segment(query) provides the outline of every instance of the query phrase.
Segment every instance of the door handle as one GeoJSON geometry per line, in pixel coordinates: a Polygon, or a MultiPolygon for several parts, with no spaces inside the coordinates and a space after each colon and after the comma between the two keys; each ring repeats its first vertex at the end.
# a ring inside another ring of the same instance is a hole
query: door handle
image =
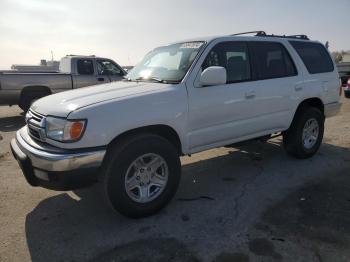
{"type": "Polygon", "coordinates": [[[300,85],[297,85],[293,88],[295,88],[295,91],[300,91],[304,88],[300,85]]]}
{"type": "Polygon", "coordinates": [[[98,81],[102,81],[106,80],[102,77],[97,78],[98,81]]]}
{"type": "Polygon", "coordinates": [[[255,91],[249,91],[251,92],[247,92],[246,91],[245,96],[247,99],[251,99],[255,97],[256,96],[255,91]]]}
{"type": "Polygon", "coordinates": [[[328,92],[328,85],[329,81],[323,81],[322,86],[324,91],[327,92],[328,92]]]}

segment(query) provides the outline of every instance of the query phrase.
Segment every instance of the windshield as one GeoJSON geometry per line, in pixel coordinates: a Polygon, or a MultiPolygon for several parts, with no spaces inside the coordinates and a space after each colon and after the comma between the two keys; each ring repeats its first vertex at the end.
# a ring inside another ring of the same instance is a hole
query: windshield
{"type": "Polygon", "coordinates": [[[131,81],[139,80],[163,82],[163,83],[170,82],[180,82],[193,62],[201,47],[203,46],[204,42],[197,42],[189,42],[174,44],[167,46],[157,48],[147,54],[140,63],[137,64],[128,74],[126,78],[131,81]]]}

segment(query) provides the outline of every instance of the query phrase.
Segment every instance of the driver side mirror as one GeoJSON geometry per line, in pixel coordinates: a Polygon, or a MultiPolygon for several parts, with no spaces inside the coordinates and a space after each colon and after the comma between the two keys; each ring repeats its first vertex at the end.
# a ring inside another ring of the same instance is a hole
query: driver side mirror
{"type": "Polygon", "coordinates": [[[200,83],[203,87],[207,86],[211,86],[220,85],[226,84],[227,78],[226,68],[219,66],[212,66],[207,68],[201,73],[200,78],[200,83]]]}

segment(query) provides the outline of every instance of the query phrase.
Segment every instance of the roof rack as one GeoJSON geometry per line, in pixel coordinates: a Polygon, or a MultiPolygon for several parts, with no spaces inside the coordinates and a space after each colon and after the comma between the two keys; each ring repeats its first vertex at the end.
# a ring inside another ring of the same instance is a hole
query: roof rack
{"type": "Polygon", "coordinates": [[[256,35],[254,36],[265,36],[266,34],[265,32],[260,30],[261,31],[252,31],[237,33],[229,35],[232,36],[236,36],[240,35],[253,34],[255,33],[256,35]]]}
{"type": "Polygon", "coordinates": [[[275,35],[273,34],[269,35],[265,33],[267,32],[259,30],[261,31],[253,31],[238,33],[232,34],[229,36],[236,36],[250,34],[255,34],[255,36],[270,37],[286,38],[297,39],[305,40],[309,40],[308,36],[300,34],[301,35],[275,35]]]}
{"type": "Polygon", "coordinates": [[[94,55],[83,55],[69,54],[65,55],[68,56],[75,56],[88,57],[97,57],[94,55]]]}
{"type": "Polygon", "coordinates": [[[290,38],[294,38],[306,40],[310,40],[309,39],[307,35],[289,35],[285,37],[290,38]]]}

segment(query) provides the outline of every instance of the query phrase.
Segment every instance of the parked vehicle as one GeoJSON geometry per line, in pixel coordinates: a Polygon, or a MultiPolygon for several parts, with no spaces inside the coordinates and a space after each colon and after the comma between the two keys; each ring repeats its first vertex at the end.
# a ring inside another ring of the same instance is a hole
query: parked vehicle
{"type": "Polygon", "coordinates": [[[60,62],[59,72],[36,72],[0,71],[0,105],[19,105],[22,110],[27,111],[32,103],[34,101],[42,97],[55,93],[68,90],[92,85],[121,80],[126,73],[119,65],[112,60],[93,56],[83,56],[69,55],[62,58],[60,62]]]}
{"type": "Polygon", "coordinates": [[[337,64],[337,68],[339,73],[339,75],[341,79],[343,87],[346,87],[348,79],[350,78],[350,62],[342,62],[337,64]]]}
{"type": "Polygon", "coordinates": [[[344,94],[346,98],[350,98],[350,76],[347,81],[346,85],[344,89],[344,94]]]}
{"type": "Polygon", "coordinates": [[[319,149],[323,136],[325,118],[337,114],[341,106],[339,99],[341,86],[337,70],[326,48],[319,42],[311,41],[305,36],[274,36],[259,32],[253,36],[236,35],[208,38],[201,38],[160,47],[147,54],[144,59],[129,72],[126,80],[57,94],[35,101],[26,117],[27,125],[18,131],[11,145],[14,156],[18,161],[29,184],[55,189],[66,190],[77,188],[97,181],[114,209],[127,216],[140,217],[151,215],[166,205],[175,193],[179,183],[181,171],[180,156],[282,132],[284,147],[289,154],[300,159],[312,157],[319,149]]]}

